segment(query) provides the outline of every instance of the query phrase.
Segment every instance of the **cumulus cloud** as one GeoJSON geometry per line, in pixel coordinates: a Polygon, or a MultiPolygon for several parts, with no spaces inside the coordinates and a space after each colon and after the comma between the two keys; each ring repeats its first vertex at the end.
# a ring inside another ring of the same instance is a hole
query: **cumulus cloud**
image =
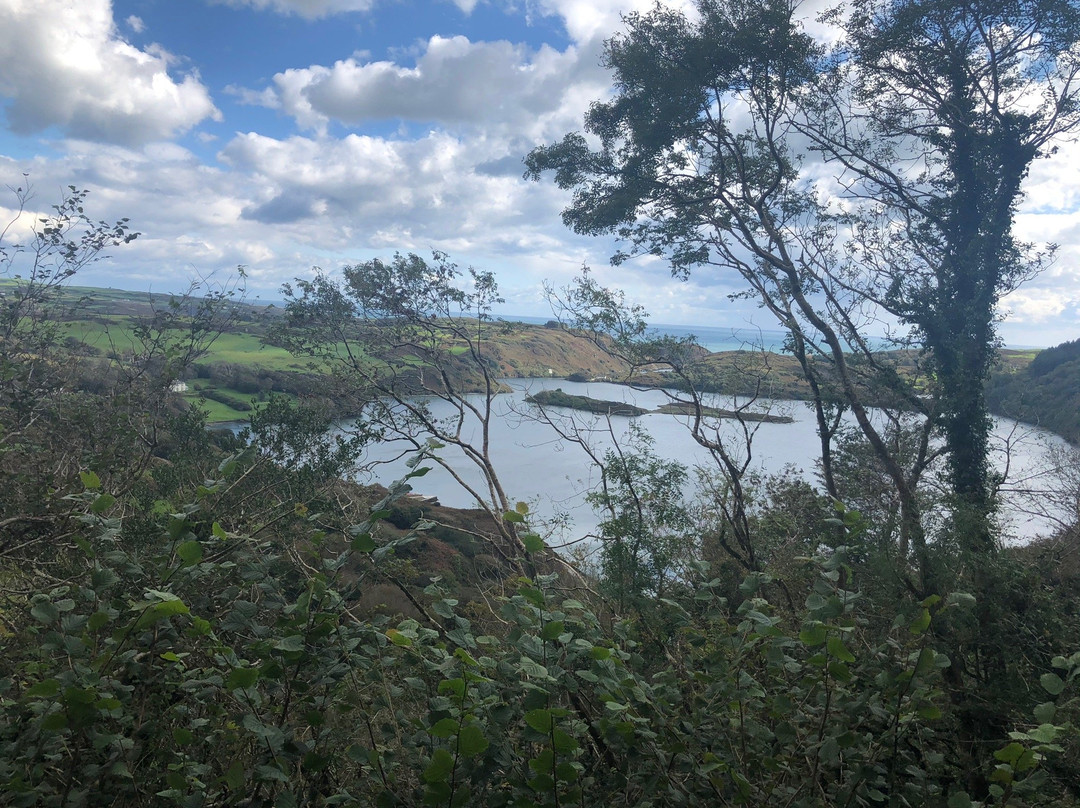
{"type": "Polygon", "coordinates": [[[246,219],[279,224],[298,223],[317,215],[325,227],[317,237],[330,247],[364,242],[365,234],[379,232],[383,242],[396,233],[402,249],[450,238],[461,244],[488,242],[509,218],[519,215],[523,183],[517,178],[482,175],[471,170],[481,149],[480,144],[462,141],[445,133],[433,132],[417,141],[398,141],[353,134],[341,139],[296,137],[280,140],[253,133],[238,136],[223,149],[219,157],[239,172],[254,177],[261,190],[256,200],[242,211],[246,219]]]}
{"type": "Polygon", "coordinates": [[[324,132],[330,120],[353,126],[375,121],[400,120],[457,128],[468,127],[512,131],[523,136],[541,136],[580,124],[581,116],[590,101],[605,92],[611,80],[598,66],[599,49],[570,47],[564,52],[545,46],[536,51],[504,41],[475,43],[462,36],[448,37],[434,36],[426,43],[414,66],[403,66],[391,61],[367,61],[355,56],[334,63],[287,70],[275,75],[272,92],[233,89],[245,101],[283,110],[306,129],[324,132]]]}
{"type": "Polygon", "coordinates": [[[160,48],[139,50],[118,37],[109,0],[82,0],[78,4],[53,0],[8,0],[0,6],[0,95],[11,99],[7,109],[7,122],[14,133],[27,134],[58,126],[70,137],[103,142],[137,144],[170,137],[188,130],[206,118],[221,118],[207,90],[193,73],[176,80],[169,75],[170,56],[160,48]]]}
{"type": "Polygon", "coordinates": [[[1019,322],[1034,323],[1040,323],[1045,322],[1062,314],[1066,309],[1076,303],[1075,295],[1051,289],[1033,289],[1017,291],[1011,294],[1006,298],[1005,305],[1009,312],[1012,319],[1019,322]]]}

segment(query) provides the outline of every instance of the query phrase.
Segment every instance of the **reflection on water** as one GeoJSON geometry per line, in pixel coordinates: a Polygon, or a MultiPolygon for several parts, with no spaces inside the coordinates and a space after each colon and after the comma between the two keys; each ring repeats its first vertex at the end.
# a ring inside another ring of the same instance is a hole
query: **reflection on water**
{"type": "MultiPolygon", "coordinates": [[[[526,395],[544,389],[562,388],[566,393],[627,402],[643,408],[656,408],[668,400],[663,390],[636,391],[624,386],[604,383],[578,383],[557,379],[508,379],[514,392],[497,397],[491,434],[492,458],[505,490],[512,499],[527,501],[535,515],[545,521],[563,515],[567,525],[558,537],[564,540],[579,538],[595,529],[598,520],[583,498],[599,481],[598,471],[580,447],[560,438],[553,429],[529,416],[531,408],[524,400],[526,395]]],[[[1050,531],[1054,520],[1029,512],[1041,509],[1046,500],[1040,475],[1046,470],[1048,449],[1068,447],[1066,442],[1051,433],[1004,419],[995,419],[996,466],[1009,469],[1006,490],[1007,535],[1028,539],[1050,531]],[[1003,450],[1009,446],[1007,464],[1003,450]]],[[[755,423],[750,467],[771,474],[791,464],[812,480],[820,447],[811,408],[804,402],[768,402],[773,413],[791,416],[794,422],[785,424],[755,423]]],[[[689,434],[686,417],[650,413],[635,419],[654,438],[656,455],[694,467],[715,468],[715,461],[689,434]]],[[[559,410],[589,432],[591,442],[598,454],[627,437],[631,419],[617,416],[609,421],[585,413],[559,410]]],[[[434,465],[427,475],[414,481],[414,489],[452,507],[471,507],[475,502],[446,471],[434,465]]],[[[369,447],[367,461],[387,461],[362,479],[388,483],[408,473],[400,443],[369,447]]],[[[448,447],[439,451],[470,484],[481,486],[483,478],[458,450],[448,447]]],[[[722,421],[721,437],[745,455],[738,425],[722,421]]],[[[450,407],[434,399],[430,406],[434,414],[450,415],[450,407]]],[[[476,424],[462,434],[468,440],[475,440],[479,432],[476,424]]],[[[730,407],[732,400],[716,397],[715,406],[730,407]]]]}

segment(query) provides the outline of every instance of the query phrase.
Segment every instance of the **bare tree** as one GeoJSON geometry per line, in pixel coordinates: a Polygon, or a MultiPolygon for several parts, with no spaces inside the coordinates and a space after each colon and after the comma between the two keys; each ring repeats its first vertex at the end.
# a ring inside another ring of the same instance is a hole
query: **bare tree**
{"type": "Polygon", "coordinates": [[[492,460],[491,432],[497,395],[504,390],[497,376],[498,367],[487,355],[488,340],[510,326],[492,318],[492,305],[501,301],[493,274],[472,269],[464,273],[442,253],[436,251],[431,263],[414,254],[396,255],[389,263],[378,259],[344,268],[341,283],[320,272],[313,280],[300,280],[285,289],[288,316],[275,337],[291,350],[314,357],[337,371],[339,378],[353,389],[360,417],[379,428],[384,440],[401,442],[404,452],[417,452],[442,467],[487,512],[495,533],[487,537],[493,550],[514,569],[530,554],[519,532],[520,518],[492,460]],[[452,445],[481,476],[478,486],[438,450],[452,445]],[[449,414],[437,415],[430,404],[437,401],[449,414]]]}

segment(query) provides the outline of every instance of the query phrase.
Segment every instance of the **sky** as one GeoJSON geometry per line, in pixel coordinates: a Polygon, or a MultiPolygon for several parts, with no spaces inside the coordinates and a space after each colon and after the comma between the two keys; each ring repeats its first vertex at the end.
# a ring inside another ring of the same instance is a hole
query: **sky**
{"type": "MultiPolygon", "coordinates": [[[[87,212],[96,220],[128,218],[141,237],[79,274],[78,284],[164,293],[181,292],[196,278],[225,282],[244,266],[249,298],[275,302],[283,282],[396,252],[446,251],[458,264],[494,271],[505,299],[501,314],[549,316],[542,285],[564,286],[587,264],[604,285],[620,287],[658,323],[771,328],[776,324],[752,303],[728,299],[740,286],[734,278],[701,270],[687,282],[672,279],[663,260],[648,258],[611,268],[614,240],[575,236],[560,221],[569,196],[549,182],[524,181],[522,158],[531,149],[579,129],[589,104],[611,93],[611,77],[600,63],[604,40],[619,30],[634,0],[23,0],[0,0],[0,215],[8,222],[15,198],[8,190],[30,180],[35,208],[46,211],[69,185],[88,190],[87,212]]],[[[1008,345],[1045,346],[1080,336],[1080,145],[1066,142],[1057,154],[1032,166],[1016,230],[1026,240],[1060,245],[1056,264],[1003,301],[1001,332],[1008,345]]]]}

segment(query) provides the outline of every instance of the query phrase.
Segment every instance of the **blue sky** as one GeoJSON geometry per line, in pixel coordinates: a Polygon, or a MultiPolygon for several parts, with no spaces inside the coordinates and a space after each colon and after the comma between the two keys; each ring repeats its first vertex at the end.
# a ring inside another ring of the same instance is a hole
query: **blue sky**
{"type": "MultiPolygon", "coordinates": [[[[0,184],[17,185],[27,173],[44,210],[68,184],[90,189],[89,212],[97,219],[128,217],[143,236],[79,278],[81,283],[166,292],[182,290],[193,277],[225,277],[243,264],[252,296],[274,300],[281,283],[311,271],[403,251],[445,250],[458,262],[496,271],[510,313],[547,316],[542,283],[564,284],[585,264],[649,309],[657,323],[775,327],[753,304],[728,300],[737,283],[702,272],[688,283],[673,281],[660,260],[637,261],[617,269],[607,266],[613,242],[573,236],[558,217],[567,197],[550,184],[523,181],[521,159],[528,150],[579,128],[588,104],[609,92],[610,78],[599,65],[602,44],[636,0],[492,0],[79,0],[0,0],[0,184]]],[[[1057,264],[1004,301],[1002,333],[1009,344],[1048,345],[1080,335],[1080,147],[1066,143],[1056,156],[1033,167],[1017,229],[1026,239],[1062,245],[1057,264]]],[[[0,215],[13,200],[0,191],[0,215]]]]}

